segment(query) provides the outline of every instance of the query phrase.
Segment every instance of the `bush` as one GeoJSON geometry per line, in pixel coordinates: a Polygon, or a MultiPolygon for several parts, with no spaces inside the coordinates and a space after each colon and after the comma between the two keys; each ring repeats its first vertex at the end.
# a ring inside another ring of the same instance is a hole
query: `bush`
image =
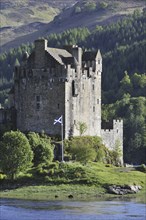
{"type": "Polygon", "coordinates": [[[102,143],[101,138],[96,136],[94,137],[87,136],[84,136],[80,137],[74,137],[69,140],[66,140],[64,144],[65,145],[65,149],[67,153],[72,155],[72,159],[73,158],[77,161],[84,163],[91,161],[108,162],[109,160],[109,155],[110,155],[109,151],[102,143]]]}
{"type": "Polygon", "coordinates": [[[104,2],[100,2],[99,5],[100,8],[102,9],[106,9],[108,7],[108,3],[104,2]]]}
{"type": "Polygon", "coordinates": [[[32,149],[34,153],[34,158],[33,160],[34,166],[38,166],[40,164],[45,163],[49,162],[48,163],[52,161],[54,157],[54,152],[53,154],[54,147],[51,143],[51,138],[44,134],[44,133],[40,135],[39,134],[34,132],[31,132],[27,134],[28,139],[32,149]]]}
{"type": "Polygon", "coordinates": [[[0,167],[3,172],[9,177],[13,179],[18,174],[26,170],[32,165],[33,153],[30,147],[28,140],[24,134],[19,131],[11,131],[4,133],[4,134],[0,143],[0,167]]]}
{"type": "Polygon", "coordinates": [[[143,163],[141,166],[137,167],[136,166],[136,170],[146,173],[146,167],[143,163]]]}

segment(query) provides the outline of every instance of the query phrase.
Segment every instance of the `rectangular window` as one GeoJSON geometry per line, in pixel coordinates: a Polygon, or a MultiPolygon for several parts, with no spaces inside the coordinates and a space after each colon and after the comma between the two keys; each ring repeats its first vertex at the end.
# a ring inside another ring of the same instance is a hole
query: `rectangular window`
{"type": "Polygon", "coordinates": [[[100,59],[98,59],[98,64],[100,64],[100,59]]]}
{"type": "Polygon", "coordinates": [[[58,104],[58,110],[60,108],[60,104],[58,104]]]}
{"type": "Polygon", "coordinates": [[[97,104],[99,104],[99,99],[97,99],[97,104]]]}
{"type": "Polygon", "coordinates": [[[37,95],[36,98],[36,110],[40,110],[41,106],[41,99],[40,95],[37,95]]]}
{"type": "Polygon", "coordinates": [[[36,96],[36,101],[39,102],[40,102],[40,96],[36,96]]]}
{"type": "Polygon", "coordinates": [[[36,105],[36,109],[39,110],[40,110],[40,103],[37,103],[36,105]]]}
{"type": "Polygon", "coordinates": [[[94,83],[92,86],[92,90],[94,90],[95,86],[94,88],[94,83]]]}
{"type": "Polygon", "coordinates": [[[93,106],[93,112],[95,112],[95,106],[93,106]]]}

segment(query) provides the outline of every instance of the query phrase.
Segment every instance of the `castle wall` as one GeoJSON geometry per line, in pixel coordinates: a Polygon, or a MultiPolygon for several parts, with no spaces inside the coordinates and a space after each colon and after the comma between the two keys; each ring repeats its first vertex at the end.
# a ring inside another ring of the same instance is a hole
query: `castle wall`
{"type": "Polygon", "coordinates": [[[95,135],[102,137],[104,143],[109,149],[113,150],[118,140],[123,152],[123,121],[113,120],[113,129],[109,130],[105,130],[101,129],[101,85],[102,63],[102,58],[100,52],[95,53],[85,52],[83,57],[82,54],[82,49],[77,47],[71,47],[67,50],[56,49],[47,47],[47,40],[37,40],[35,43],[35,49],[30,56],[26,55],[21,66],[15,69],[14,84],[14,105],[17,111],[17,128],[23,131],[27,131],[44,132],[50,135],[61,135],[61,131],[60,124],[53,125],[55,119],[56,119],[63,115],[64,131],[64,137],[67,138],[70,136],[76,136],[80,135],[79,129],[77,128],[78,123],[85,123],[87,126],[87,131],[82,135],[97,136],[95,135]]]}
{"type": "Polygon", "coordinates": [[[65,113],[64,102],[65,98],[64,83],[62,80],[61,83],[59,78],[51,78],[51,69],[46,71],[39,69],[33,69],[31,78],[26,72],[26,78],[19,78],[15,83],[15,99],[16,101],[15,105],[17,110],[17,128],[23,131],[34,131],[39,132],[44,131],[51,135],[55,135],[60,134],[60,127],[57,123],[54,127],[54,119],[65,113]]]}
{"type": "Polygon", "coordinates": [[[68,78],[68,82],[65,83],[65,136],[67,139],[69,135],[77,136],[79,135],[79,128],[78,123],[84,123],[87,125],[87,129],[85,133],[82,135],[89,135],[93,136],[96,135],[100,136],[101,126],[101,73],[99,72],[93,72],[92,68],[89,68],[88,72],[86,70],[82,72],[81,67],[77,68],[77,72],[69,66],[68,67],[67,72],[68,78]],[[75,90],[73,95],[73,89],[75,90]]]}
{"type": "Polygon", "coordinates": [[[121,164],[123,164],[123,120],[113,120],[113,129],[101,129],[101,137],[103,141],[103,142],[107,148],[108,147],[111,150],[115,150],[117,144],[121,150],[121,164]]]}

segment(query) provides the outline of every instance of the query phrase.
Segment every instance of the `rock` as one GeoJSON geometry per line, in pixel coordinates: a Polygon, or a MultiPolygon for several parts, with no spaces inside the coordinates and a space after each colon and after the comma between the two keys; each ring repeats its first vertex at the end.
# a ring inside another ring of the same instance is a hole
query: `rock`
{"type": "Polygon", "coordinates": [[[129,194],[136,193],[143,188],[141,186],[131,185],[120,186],[118,185],[113,185],[108,187],[108,192],[113,194],[120,195],[129,194]]]}

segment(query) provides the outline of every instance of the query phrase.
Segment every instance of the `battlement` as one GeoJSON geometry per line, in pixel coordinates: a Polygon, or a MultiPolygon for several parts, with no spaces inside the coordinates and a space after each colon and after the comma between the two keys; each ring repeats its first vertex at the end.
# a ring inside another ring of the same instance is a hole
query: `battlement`
{"type": "Polygon", "coordinates": [[[120,119],[115,120],[114,118],[113,123],[123,123],[123,121],[124,120],[120,119]]]}
{"type": "MultiPolygon", "coordinates": [[[[120,119],[116,120],[114,118],[113,123],[113,128],[111,129],[101,129],[101,135],[103,142],[109,149],[114,150],[115,146],[117,142],[120,143],[120,147],[122,152],[123,152],[123,120],[118,120],[120,119]]],[[[123,164],[123,158],[120,159],[122,164],[123,164]]]]}

